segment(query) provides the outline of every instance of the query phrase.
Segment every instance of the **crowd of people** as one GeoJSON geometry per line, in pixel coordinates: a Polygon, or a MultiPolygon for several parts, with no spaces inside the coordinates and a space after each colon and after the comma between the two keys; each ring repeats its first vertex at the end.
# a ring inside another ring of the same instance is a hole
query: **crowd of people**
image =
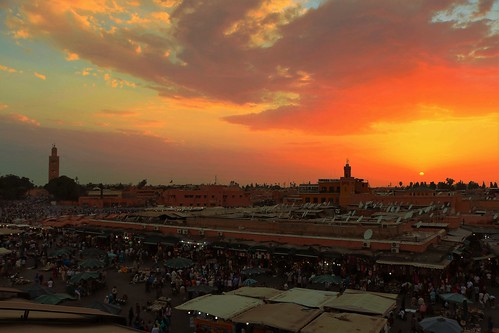
{"type": "MultiPolygon", "coordinates": [[[[130,326],[144,331],[162,333],[168,332],[172,322],[172,309],[171,298],[160,307],[152,310],[151,303],[141,304],[128,297],[126,291],[119,292],[116,286],[109,288],[106,279],[106,270],[111,269],[125,274],[131,289],[143,284],[144,291],[152,300],[182,294],[187,299],[208,291],[218,293],[240,288],[251,275],[251,268],[267,274],[260,285],[285,289],[294,287],[335,288],[340,291],[346,288],[400,293],[398,309],[390,315],[389,322],[392,326],[395,320],[410,321],[412,331],[418,330],[417,322],[427,316],[441,315],[458,320],[465,328],[491,318],[484,318],[483,310],[495,307],[495,297],[489,290],[496,287],[497,259],[477,260],[456,256],[447,268],[440,270],[405,267],[398,269],[391,269],[389,274],[371,258],[365,255],[345,254],[327,258],[317,257],[299,257],[291,255],[278,255],[262,248],[252,251],[247,249],[236,250],[222,247],[203,241],[179,241],[174,244],[145,244],[143,235],[116,230],[100,238],[75,229],[55,228],[45,228],[41,226],[18,234],[4,235],[0,242],[0,246],[13,251],[0,257],[1,273],[4,277],[23,272],[27,265],[39,270],[34,282],[52,287],[57,283],[74,286],[71,291],[79,300],[104,288],[108,290],[103,302],[129,306],[128,321],[130,326]],[[86,268],[80,267],[86,249],[100,248],[103,267],[86,268]],[[342,279],[338,285],[312,285],[313,277],[322,274],[336,275],[342,279]],[[100,273],[98,278],[73,282],[71,278],[81,272],[97,269],[100,273]],[[192,266],[178,268],[165,265],[167,259],[182,257],[192,261],[192,266]],[[466,298],[464,302],[447,301],[440,296],[448,293],[457,293],[466,298]]],[[[50,206],[36,205],[30,208],[21,202],[2,207],[2,219],[13,220],[15,216],[24,218],[35,214],[37,219],[42,220],[54,214],[104,213],[96,209],[70,211],[50,206]],[[29,214],[30,209],[39,210],[29,214]]]]}

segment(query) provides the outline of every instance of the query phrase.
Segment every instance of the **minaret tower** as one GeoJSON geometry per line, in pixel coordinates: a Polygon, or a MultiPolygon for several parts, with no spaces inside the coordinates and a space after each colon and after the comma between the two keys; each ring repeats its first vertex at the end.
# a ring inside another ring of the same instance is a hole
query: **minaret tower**
{"type": "Polygon", "coordinates": [[[52,144],[51,154],[49,157],[49,172],[48,179],[49,183],[52,179],[60,177],[59,176],[59,157],[57,154],[57,149],[55,145],[56,144],[52,144]]]}
{"type": "Polygon", "coordinates": [[[349,164],[349,160],[347,158],[346,163],[346,165],[344,167],[344,178],[351,178],[351,168],[349,164]]]}

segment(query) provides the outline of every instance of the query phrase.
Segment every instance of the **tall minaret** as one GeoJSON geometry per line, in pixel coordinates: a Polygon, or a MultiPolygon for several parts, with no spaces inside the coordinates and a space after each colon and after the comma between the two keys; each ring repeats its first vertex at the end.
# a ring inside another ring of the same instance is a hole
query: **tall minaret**
{"type": "Polygon", "coordinates": [[[347,178],[351,178],[351,168],[349,164],[349,160],[347,158],[346,163],[346,165],[344,167],[344,177],[347,178]]]}
{"type": "Polygon", "coordinates": [[[49,183],[52,179],[60,177],[59,176],[59,157],[57,154],[57,149],[55,145],[56,144],[52,144],[51,154],[49,157],[49,172],[48,179],[49,183]]]}

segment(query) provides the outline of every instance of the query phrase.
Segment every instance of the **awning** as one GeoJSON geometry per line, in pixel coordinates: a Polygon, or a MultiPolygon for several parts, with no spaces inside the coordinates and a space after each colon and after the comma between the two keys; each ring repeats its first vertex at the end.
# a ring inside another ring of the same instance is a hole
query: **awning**
{"type": "Polygon", "coordinates": [[[472,232],[468,230],[460,228],[452,230],[450,230],[447,234],[451,236],[457,237],[466,238],[472,235],[472,232]]]}
{"type": "Polygon", "coordinates": [[[149,236],[142,240],[143,244],[148,245],[155,245],[159,244],[168,245],[172,245],[172,246],[178,243],[179,239],[175,237],[164,237],[159,235],[155,235],[153,236],[149,236]]]}
{"type": "Polygon", "coordinates": [[[383,318],[376,317],[352,313],[332,313],[328,312],[322,314],[302,329],[300,332],[305,333],[328,333],[332,332],[353,333],[363,332],[364,333],[380,333],[384,327],[387,320],[383,318]]]}
{"type": "Polygon", "coordinates": [[[90,229],[76,229],[75,232],[78,233],[82,233],[96,235],[103,235],[103,234],[100,230],[90,229]]]}
{"type": "Polygon", "coordinates": [[[292,303],[301,305],[306,306],[312,308],[320,308],[325,303],[331,299],[337,297],[338,292],[319,290],[304,288],[292,288],[277,295],[273,297],[268,300],[269,302],[278,303],[292,303]]]}
{"type": "Polygon", "coordinates": [[[277,247],[273,248],[272,253],[275,255],[279,255],[284,256],[291,255],[293,252],[294,254],[295,249],[291,248],[283,247],[277,247]]]}
{"type": "Polygon", "coordinates": [[[336,252],[321,252],[320,255],[320,257],[327,259],[338,259],[343,257],[343,254],[336,252]]]}
{"type": "Polygon", "coordinates": [[[443,236],[442,239],[444,241],[446,241],[458,243],[461,243],[465,240],[460,236],[459,236],[445,235],[447,236],[443,236]]]}
{"type": "Polygon", "coordinates": [[[451,261],[452,260],[446,259],[439,263],[426,263],[422,262],[400,261],[396,261],[380,259],[376,261],[377,264],[392,265],[396,265],[411,266],[420,268],[439,269],[444,269],[448,266],[451,261]]]}
{"type": "Polygon", "coordinates": [[[486,260],[495,258],[497,256],[494,254],[489,254],[489,255],[477,257],[474,257],[473,260],[476,261],[486,260]]]}
{"type": "Polygon", "coordinates": [[[444,229],[448,227],[448,223],[433,223],[417,222],[412,225],[412,227],[419,228],[433,228],[444,229]]]}
{"type": "Polygon", "coordinates": [[[340,311],[351,312],[363,314],[386,316],[396,305],[396,299],[389,297],[384,297],[377,294],[373,294],[366,292],[364,293],[345,293],[338,297],[331,299],[323,305],[325,308],[329,308],[340,311]]]}
{"type": "Polygon", "coordinates": [[[248,250],[251,252],[267,252],[269,251],[269,247],[264,245],[257,245],[250,247],[248,250]]]}
{"type": "Polygon", "coordinates": [[[297,249],[295,253],[293,253],[297,256],[302,257],[317,258],[319,254],[320,253],[316,250],[312,248],[307,248],[305,249],[297,249]]]}
{"type": "Polygon", "coordinates": [[[232,294],[236,295],[249,297],[261,299],[269,299],[283,293],[283,291],[281,290],[276,289],[267,287],[242,287],[232,291],[226,292],[223,294],[232,294]]]}
{"type": "Polygon", "coordinates": [[[240,243],[228,243],[227,248],[228,250],[244,252],[248,250],[249,249],[249,245],[240,243]]]}
{"type": "Polygon", "coordinates": [[[233,317],[254,307],[263,304],[263,301],[255,298],[253,298],[235,295],[210,295],[210,294],[195,298],[175,307],[176,310],[197,311],[202,312],[225,320],[229,320],[233,317]]]}
{"type": "Polygon", "coordinates": [[[300,305],[289,303],[277,303],[273,304],[263,304],[242,313],[232,318],[231,321],[238,323],[249,323],[249,324],[266,326],[290,332],[299,332],[301,328],[302,328],[322,313],[322,310],[308,308],[300,305]]]}
{"type": "Polygon", "coordinates": [[[209,245],[209,246],[214,249],[226,249],[228,245],[228,243],[224,242],[215,242],[209,245]]]}

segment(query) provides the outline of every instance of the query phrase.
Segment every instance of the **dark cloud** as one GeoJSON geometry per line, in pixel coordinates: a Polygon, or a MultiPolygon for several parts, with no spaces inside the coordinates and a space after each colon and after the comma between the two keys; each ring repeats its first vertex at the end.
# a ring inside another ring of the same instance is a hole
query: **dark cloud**
{"type": "MultiPolygon", "coordinates": [[[[206,1],[185,0],[169,15],[172,24],[153,31],[142,25],[119,27],[112,32],[86,27],[81,18],[74,14],[58,12],[56,8],[44,2],[28,2],[23,7],[23,14],[39,15],[43,19],[29,23],[31,33],[41,38],[47,38],[62,49],[71,51],[101,67],[112,69],[143,79],[162,96],[201,97],[238,103],[261,103],[265,94],[293,93],[300,96],[299,103],[266,110],[262,113],[227,117],[227,121],[256,129],[289,128],[336,134],[368,129],[372,122],[387,116],[393,119],[409,119],[419,116],[413,112],[415,103],[437,103],[462,92],[462,87],[476,84],[481,77],[473,77],[477,68],[491,69],[497,44],[489,35],[490,29],[487,20],[478,20],[456,30],[453,22],[431,22],[435,13],[452,7],[453,1],[433,1],[429,0],[397,1],[385,0],[329,1],[299,17],[297,8],[269,15],[258,24],[273,24],[279,37],[264,47],[250,46],[251,38],[260,32],[259,25],[247,19],[249,14],[259,9],[263,2],[222,0],[206,1]],[[431,75],[421,78],[418,73],[421,69],[436,68],[438,72],[442,67],[458,69],[463,73],[459,86],[432,87],[431,75]],[[428,88],[419,85],[415,78],[428,80],[428,88]],[[230,28],[242,21],[240,29],[229,34],[230,28]],[[392,102],[379,96],[395,96],[390,91],[398,93],[392,102]],[[362,92],[366,95],[352,95],[348,90],[362,92]],[[389,90],[377,92],[377,86],[389,90]],[[400,86],[410,90],[400,92],[400,86]],[[404,102],[399,96],[408,97],[404,102]],[[168,59],[164,53],[172,53],[168,59]],[[135,51],[138,45],[142,52],[135,51]]],[[[474,88],[479,104],[488,104],[494,96],[480,90],[484,86],[480,83],[474,88]]],[[[480,13],[490,10],[491,1],[483,1],[478,8],[480,13]]],[[[488,112],[478,106],[475,112],[488,112]]]]}

